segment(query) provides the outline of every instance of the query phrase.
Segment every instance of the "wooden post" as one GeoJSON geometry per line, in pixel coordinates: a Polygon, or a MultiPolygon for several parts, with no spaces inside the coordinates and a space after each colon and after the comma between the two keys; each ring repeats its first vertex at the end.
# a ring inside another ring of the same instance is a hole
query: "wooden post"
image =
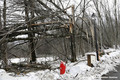
{"type": "Polygon", "coordinates": [[[95,63],[96,59],[94,54],[87,54],[87,65],[91,67],[93,67],[93,63],[95,63]]]}
{"type": "Polygon", "coordinates": [[[87,55],[87,60],[88,64],[87,62],[88,66],[92,67],[91,66],[91,56],[89,55],[87,55]]]}

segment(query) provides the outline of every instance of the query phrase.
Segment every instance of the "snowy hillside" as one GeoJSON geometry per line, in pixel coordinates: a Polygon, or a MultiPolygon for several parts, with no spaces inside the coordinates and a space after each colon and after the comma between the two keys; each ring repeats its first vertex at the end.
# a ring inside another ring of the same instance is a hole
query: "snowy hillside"
{"type": "MultiPolygon", "coordinates": [[[[110,71],[111,71],[115,70],[115,66],[119,65],[120,63],[119,59],[120,57],[120,50],[110,49],[104,51],[107,52],[105,53],[110,52],[109,55],[107,54],[104,55],[98,63],[97,61],[95,65],[94,63],[94,67],[91,67],[87,66],[87,64],[86,57],[81,58],[81,59],[74,63],[72,63],[68,62],[66,65],[66,73],[64,75],[60,75],[59,70],[60,69],[50,70],[42,70],[34,72],[30,72],[26,74],[20,73],[21,74],[7,73],[5,70],[1,69],[0,70],[0,80],[101,80],[101,75],[108,73],[110,71]]],[[[50,57],[48,58],[42,58],[36,59],[39,61],[37,62],[46,61],[52,61],[52,65],[51,66],[55,67],[59,67],[60,61],[60,60],[55,61],[55,62],[53,61],[54,59],[50,57]]],[[[17,63],[21,62],[25,60],[26,59],[23,58],[19,59],[11,59],[12,64],[13,63],[17,63]]]]}

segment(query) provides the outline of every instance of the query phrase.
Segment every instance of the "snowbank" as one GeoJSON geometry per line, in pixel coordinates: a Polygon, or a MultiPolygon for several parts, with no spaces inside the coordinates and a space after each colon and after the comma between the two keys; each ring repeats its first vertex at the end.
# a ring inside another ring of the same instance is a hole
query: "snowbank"
{"type": "MultiPolygon", "coordinates": [[[[115,70],[115,66],[119,65],[120,63],[120,50],[111,49],[107,49],[107,50],[104,51],[106,52],[110,52],[110,54],[105,54],[105,55],[101,57],[101,61],[95,63],[94,66],[96,67],[91,67],[87,66],[87,63],[86,58],[85,56],[83,61],[83,59],[78,61],[74,63],[70,63],[70,62],[66,64],[66,73],[64,75],[60,75],[59,73],[59,69],[53,70],[46,70],[42,71],[32,72],[25,74],[14,75],[14,73],[7,73],[5,70],[1,69],[0,70],[0,80],[101,80],[101,75],[108,73],[110,71],[115,70]]],[[[45,61],[43,60],[48,61],[50,61],[48,60],[52,61],[52,65],[52,66],[59,67],[60,61],[53,61],[54,60],[51,56],[50,58],[43,59],[41,58],[37,59],[38,62],[45,61]]],[[[16,63],[22,61],[26,60],[24,59],[20,59],[22,60],[16,59],[11,59],[11,62],[16,63]]]]}

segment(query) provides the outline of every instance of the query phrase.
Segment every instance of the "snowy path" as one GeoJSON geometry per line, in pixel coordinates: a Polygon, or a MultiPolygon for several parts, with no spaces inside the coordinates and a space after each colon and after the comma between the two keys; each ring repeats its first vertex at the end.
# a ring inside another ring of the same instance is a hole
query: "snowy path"
{"type": "Polygon", "coordinates": [[[104,76],[103,76],[102,80],[120,80],[120,65],[116,67],[117,73],[116,71],[112,71],[110,72],[104,76]]]}

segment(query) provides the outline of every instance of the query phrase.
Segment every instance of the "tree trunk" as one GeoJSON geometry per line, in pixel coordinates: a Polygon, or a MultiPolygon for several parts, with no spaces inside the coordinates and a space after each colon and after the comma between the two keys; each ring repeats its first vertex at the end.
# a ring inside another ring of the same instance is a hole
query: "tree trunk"
{"type": "Polygon", "coordinates": [[[72,29],[70,38],[71,42],[71,55],[72,53],[71,58],[71,62],[75,62],[76,60],[76,51],[75,38],[75,32],[74,19],[74,6],[72,6],[72,15],[73,15],[72,19],[71,23],[72,21],[71,27],[72,29]]]}
{"type": "MultiPolygon", "coordinates": [[[[81,37],[80,36],[80,45],[82,56],[85,56],[84,49],[84,43],[82,37],[81,37]]],[[[83,14],[82,18],[84,18],[85,10],[85,0],[84,0],[84,4],[82,12],[83,12],[83,14]]],[[[83,31],[84,22],[82,19],[82,23],[81,27],[82,25],[82,29],[83,31]]],[[[84,35],[83,34],[81,31],[81,36],[84,35]]]]}
{"type": "Polygon", "coordinates": [[[0,10],[0,31],[2,29],[2,25],[1,14],[1,8],[0,10]]]}
{"type": "MultiPolygon", "coordinates": [[[[31,44],[31,52],[32,50],[31,57],[31,62],[35,62],[36,60],[35,47],[35,42],[33,38],[30,42],[31,44]]],[[[30,8],[31,12],[30,10],[31,14],[31,19],[35,18],[34,17],[34,8],[35,8],[34,4],[34,0],[29,0],[29,1],[31,4],[31,10],[30,8]]],[[[29,37],[35,37],[35,34],[34,33],[30,33],[33,34],[29,37]]],[[[30,25],[35,23],[34,22],[33,20],[31,23],[30,21],[30,25]]],[[[30,28],[33,30],[34,30],[34,28],[30,28]]]]}
{"type": "Polygon", "coordinates": [[[3,24],[5,28],[6,26],[6,0],[4,0],[4,5],[3,12],[3,16],[4,24],[3,24]]]}
{"type": "Polygon", "coordinates": [[[115,38],[115,48],[117,48],[118,42],[118,32],[119,28],[118,30],[118,25],[117,12],[117,0],[115,0],[114,5],[115,3],[115,27],[116,31],[115,38]]]}
{"type": "MultiPolygon", "coordinates": [[[[26,22],[30,20],[29,19],[30,19],[34,17],[34,16],[33,7],[34,9],[33,5],[33,1],[31,0],[29,0],[30,4],[31,5],[26,4],[29,3],[25,1],[27,0],[24,0],[25,8],[25,13],[26,17],[25,20],[26,22]],[[30,11],[31,17],[29,18],[29,14],[28,16],[29,13],[28,8],[29,5],[32,9],[30,11]]],[[[34,34],[33,33],[29,33],[28,36],[28,38],[32,37],[33,38],[29,40],[29,46],[28,44],[30,51],[30,57],[31,55],[30,61],[31,63],[36,61],[35,47],[34,44],[34,38],[33,40],[34,34]]],[[[31,28],[31,24],[35,22],[29,22],[27,23],[28,29],[28,31],[32,31],[33,28],[31,28]]]]}
{"type": "MultiPolygon", "coordinates": [[[[5,42],[1,44],[1,57],[4,63],[4,65],[3,63],[4,67],[5,69],[8,65],[7,58],[7,42],[5,42]]],[[[6,0],[4,0],[4,4],[3,13],[3,18],[4,22],[3,26],[6,27],[6,0]]]]}
{"type": "Polygon", "coordinates": [[[3,65],[4,67],[2,68],[7,68],[8,64],[7,59],[7,42],[3,43],[1,46],[0,44],[1,48],[1,58],[3,61],[3,65]]]}

